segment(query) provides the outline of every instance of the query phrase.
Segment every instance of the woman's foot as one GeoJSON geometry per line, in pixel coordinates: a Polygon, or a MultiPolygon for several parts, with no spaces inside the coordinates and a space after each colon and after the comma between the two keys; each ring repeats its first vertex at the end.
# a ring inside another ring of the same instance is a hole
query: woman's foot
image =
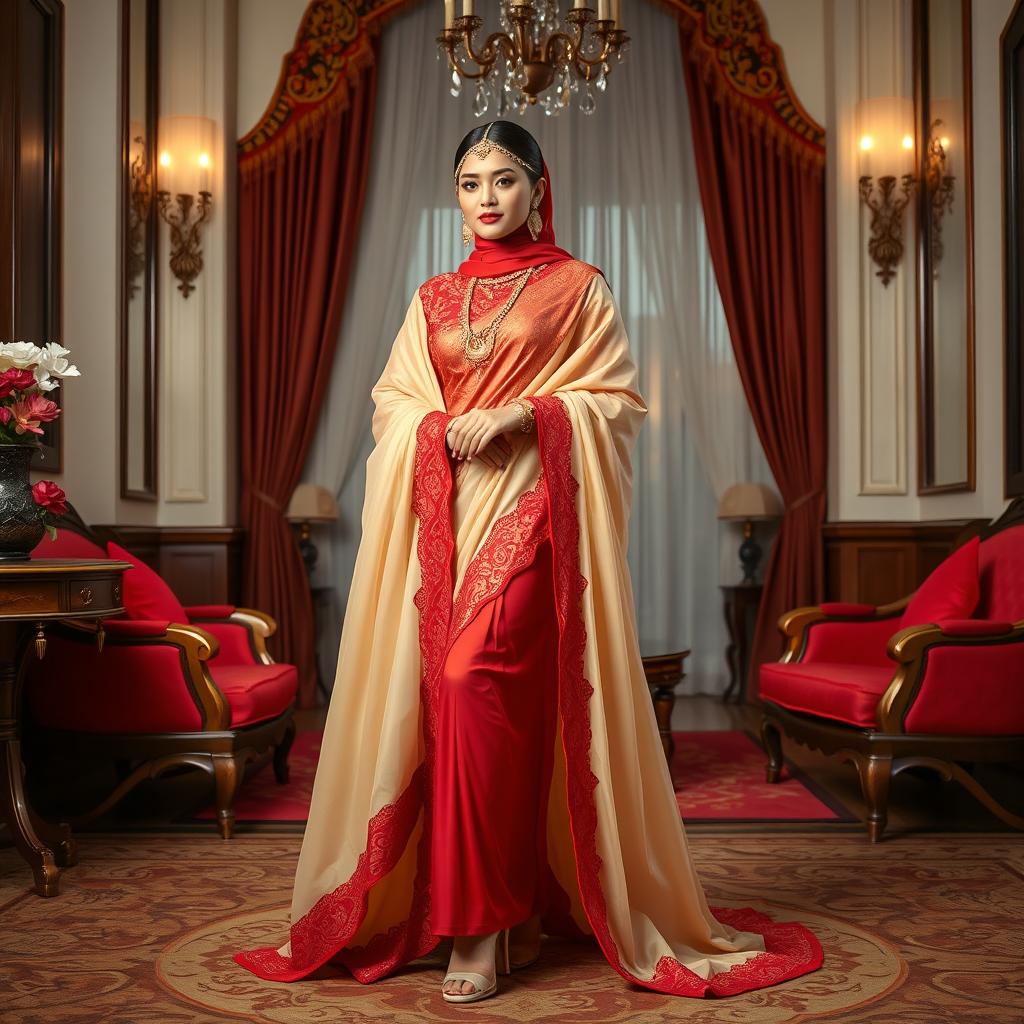
{"type": "Polygon", "coordinates": [[[539,913],[533,916],[510,929],[509,942],[509,953],[510,965],[512,969],[524,967],[534,962],[539,957],[541,942],[541,923],[539,913]]]}
{"type": "MultiPolygon", "coordinates": [[[[489,979],[495,979],[496,973],[495,948],[500,932],[487,935],[455,937],[452,952],[448,967],[448,972],[458,971],[479,973],[489,979]]],[[[445,994],[459,995],[473,994],[478,987],[470,981],[454,979],[444,982],[442,990],[445,994]]]]}

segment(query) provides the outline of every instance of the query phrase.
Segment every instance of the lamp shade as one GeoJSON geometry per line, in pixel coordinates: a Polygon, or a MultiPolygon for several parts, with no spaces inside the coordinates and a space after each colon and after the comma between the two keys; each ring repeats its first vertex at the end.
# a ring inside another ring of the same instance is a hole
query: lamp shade
{"type": "Polygon", "coordinates": [[[183,193],[196,194],[201,190],[209,190],[214,169],[215,123],[208,118],[195,116],[169,115],[160,118],[158,122],[158,145],[157,174],[158,188],[173,194],[183,193]]]}
{"type": "Polygon", "coordinates": [[[914,171],[915,149],[914,112],[913,99],[897,96],[863,98],[857,105],[856,114],[861,173],[879,177],[888,175],[897,176],[914,171]]]}
{"type": "Polygon", "coordinates": [[[338,509],[333,495],[324,487],[304,482],[298,486],[293,493],[285,517],[291,521],[307,522],[316,521],[332,521],[338,519],[338,509]]]}
{"type": "Polygon", "coordinates": [[[738,483],[729,487],[722,496],[719,503],[718,518],[728,520],[764,520],[780,518],[783,510],[781,501],[772,488],[764,484],[750,483],[738,483]]]}

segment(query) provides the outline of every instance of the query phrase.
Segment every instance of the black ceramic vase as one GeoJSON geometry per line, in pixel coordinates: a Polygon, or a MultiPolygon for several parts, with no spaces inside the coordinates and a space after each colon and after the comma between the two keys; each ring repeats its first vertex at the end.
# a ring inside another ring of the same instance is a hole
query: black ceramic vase
{"type": "Polygon", "coordinates": [[[28,560],[31,552],[42,538],[45,528],[32,493],[29,474],[30,463],[35,445],[0,444],[0,563],[28,560]]]}

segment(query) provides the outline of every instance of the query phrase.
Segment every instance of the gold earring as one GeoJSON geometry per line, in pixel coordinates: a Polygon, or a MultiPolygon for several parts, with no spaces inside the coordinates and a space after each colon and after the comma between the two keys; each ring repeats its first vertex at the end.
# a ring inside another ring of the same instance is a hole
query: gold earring
{"type": "Polygon", "coordinates": [[[533,240],[537,240],[543,226],[541,218],[537,210],[539,203],[539,199],[535,203],[531,204],[531,212],[528,217],[527,221],[527,225],[533,240]]]}
{"type": "Polygon", "coordinates": [[[474,234],[463,218],[462,237],[465,246],[469,246],[473,241],[474,234]]]}

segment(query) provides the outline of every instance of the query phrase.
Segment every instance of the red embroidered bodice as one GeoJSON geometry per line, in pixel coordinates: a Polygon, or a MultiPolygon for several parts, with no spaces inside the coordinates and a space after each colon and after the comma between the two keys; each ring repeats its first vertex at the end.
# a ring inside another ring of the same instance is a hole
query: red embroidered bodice
{"type": "MultiPolygon", "coordinates": [[[[460,322],[461,309],[470,280],[452,271],[431,278],[418,289],[427,323],[429,353],[450,415],[458,415],[472,408],[496,408],[519,396],[546,363],[571,328],[575,308],[597,269],[577,259],[536,268],[506,317],[499,326],[490,358],[479,367],[466,357],[460,322]]],[[[487,326],[509,298],[515,286],[515,279],[491,285],[485,277],[476,281],[469,321],[478,333],[487,326]]]]}

